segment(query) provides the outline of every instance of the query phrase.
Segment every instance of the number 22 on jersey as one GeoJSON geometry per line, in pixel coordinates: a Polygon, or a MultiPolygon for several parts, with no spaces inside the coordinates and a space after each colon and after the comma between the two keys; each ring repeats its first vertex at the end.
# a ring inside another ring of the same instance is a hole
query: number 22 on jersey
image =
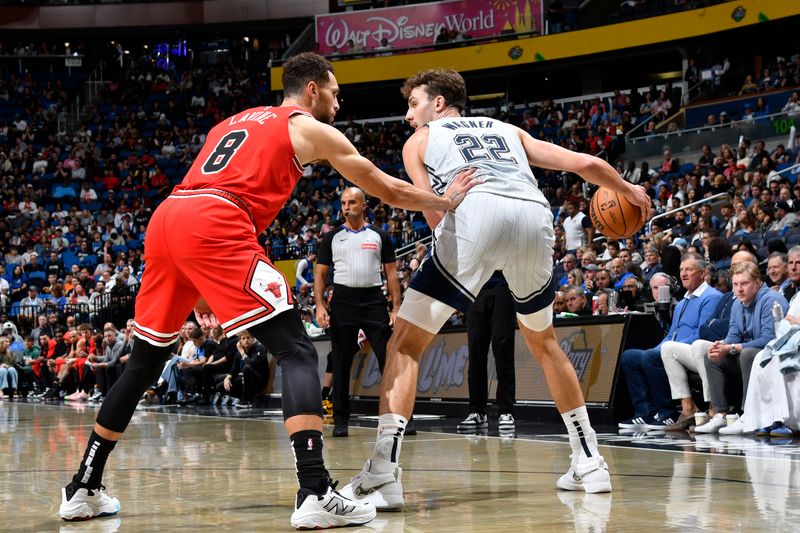
{"type": "Polygon", "coordinates": [[[502,136],[494,134],[486,134],[479,137],[469,134],[460,134],[453,138],[466,163],[470,163],[483,160],[492,160],[500,162],[517,164],[517,160],[512,156],[506,156],[511,152],[505,140],[502,136]]]}

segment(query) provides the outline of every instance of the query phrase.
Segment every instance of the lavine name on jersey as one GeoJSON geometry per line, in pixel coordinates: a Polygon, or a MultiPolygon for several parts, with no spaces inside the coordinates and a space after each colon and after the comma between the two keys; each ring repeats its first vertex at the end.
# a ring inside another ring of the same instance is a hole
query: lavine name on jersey
{"type": "Polygon", "coordinates": [[[267,109],[263,111],[249,112],[239,115],[235,115],[230,118],[229,123],[231,125],[247,121],[255,121],[262,125],[263,125],[266,120],[276,118],[277,114],[267,109]]]}

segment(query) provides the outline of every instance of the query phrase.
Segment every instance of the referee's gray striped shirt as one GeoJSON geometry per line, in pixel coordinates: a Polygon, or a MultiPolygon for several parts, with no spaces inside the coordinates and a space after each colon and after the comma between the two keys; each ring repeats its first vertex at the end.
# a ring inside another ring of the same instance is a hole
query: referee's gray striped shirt
{"type": "Polygon", "coordinates": [[[356,232],[343,225],[326,234],[321,241],[317,257],[317,264],[327,265],[333,267],[333,284],[354,288],[365,288],[378,286],[382,285],[381,272],[381,264],[395,262],[395,255],[393,246],[387,233],[382,230],[369,225],[356,232]]]}

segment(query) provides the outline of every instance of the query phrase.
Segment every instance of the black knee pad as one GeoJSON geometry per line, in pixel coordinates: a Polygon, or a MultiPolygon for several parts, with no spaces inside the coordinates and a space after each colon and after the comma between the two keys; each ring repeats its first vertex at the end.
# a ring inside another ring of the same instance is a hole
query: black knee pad
{"type": "Polygon", "coordinates": [[[294,308],[250,329],[250,333],[267,347],[276,358],[282,370],[282,399],[284,420],[299,415],[311,415],[322,416],[321,399],[321,385],[318,367],[318,355],[314,346],[307,334],[298,311],[294,308]]]}
{"type": "Polygon", "coordinates": [[[306,345],[300,346],[296,352],[279,360],[282,371],[282,397],[284,420],[296,415],[308,414],[322,416],[321,401],[321,384],[318,369],[318,355],[312,343],[308,341],[306,345]]]}
{"type": "Polygon", "coordinates": [[[125,370],[108,392],[97,416],[96,422],[105,428],[115,432],[124,432],[145,390],[158,378],[171,354],[171,347],[157,347],[136,337],[133,346],[132,353],[125,370]]]}

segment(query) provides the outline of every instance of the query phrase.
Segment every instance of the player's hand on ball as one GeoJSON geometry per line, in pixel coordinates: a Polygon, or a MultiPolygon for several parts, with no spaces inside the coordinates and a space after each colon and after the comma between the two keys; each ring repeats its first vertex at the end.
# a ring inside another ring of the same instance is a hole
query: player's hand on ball
{"type": "Polygon", "coordinates": [[[450,184],[445,193],[451,202],[450,210],[454,210],[463,200],[467,192],[476,185],[480,184],[483,180],[475,177],[476,168],[469,168],[459,172],[450,184]]]}
{"type": "Polygon", "coordinates": [[[635,185],[631,185],[631,194],[625,197],[632,203],[638,206],[642,209],[642,214],[643,220],[649,219],[651,215],[652,205],[650,197],[647,194],[643,186],[635,185]]]}

